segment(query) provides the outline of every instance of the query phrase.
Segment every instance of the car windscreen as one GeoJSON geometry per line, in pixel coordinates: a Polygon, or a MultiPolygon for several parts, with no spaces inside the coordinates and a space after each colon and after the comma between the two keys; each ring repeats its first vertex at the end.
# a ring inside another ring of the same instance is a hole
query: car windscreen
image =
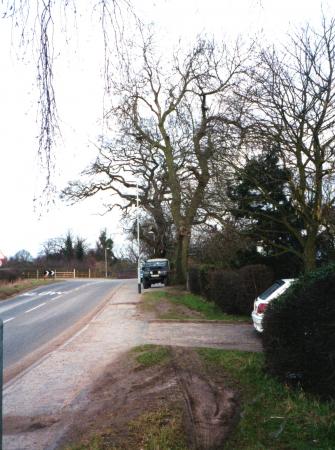
{"type": "Polygon", "coordinates": [[[284,281],[280,280],[278,280],[267,289],[259,295],[259,297],[261,300],[265,300],[271,295],[278,289],[285,284],[284,281]]]}
{"type": "Polygon", "coordinates": [[[158,261],[156,262],[151,262],[146,263],[144,267],[147,268],[153,268],[168,269],[168,263],[163,261],[158,261]]]}

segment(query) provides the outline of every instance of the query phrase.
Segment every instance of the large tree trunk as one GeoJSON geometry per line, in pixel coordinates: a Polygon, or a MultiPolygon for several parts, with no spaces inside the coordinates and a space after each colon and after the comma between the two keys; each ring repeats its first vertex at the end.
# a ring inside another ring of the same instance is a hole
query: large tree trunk
{"type": "Polygon", "coordinates": [[[188,257],[190,241],[190,230],[183,229],[179,233],[177,238],[176,253],[175,260],[176,280],[175,280],[177,284],[184,284],[186,283],[188,264],[188,257]]]}
{"type": "Polygon", "coordinates": [[[304,248],[303,257],[304,267],[304,271],[307,272],[314,270],[316,267],[317,245],[316,247],[316,235],[315,233],[311,233],[307,235],[307,237],[306,242],[304,248]]]}

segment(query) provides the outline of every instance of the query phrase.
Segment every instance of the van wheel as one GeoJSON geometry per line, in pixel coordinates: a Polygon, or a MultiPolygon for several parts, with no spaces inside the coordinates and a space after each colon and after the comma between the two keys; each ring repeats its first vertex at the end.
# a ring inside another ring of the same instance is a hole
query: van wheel
{"type": "Polygon", "coordinates": [[[146,289],[150,288],[151,286],[151,284],[146,280],[144,280],[143,283],[143,288],[146,289]]]}

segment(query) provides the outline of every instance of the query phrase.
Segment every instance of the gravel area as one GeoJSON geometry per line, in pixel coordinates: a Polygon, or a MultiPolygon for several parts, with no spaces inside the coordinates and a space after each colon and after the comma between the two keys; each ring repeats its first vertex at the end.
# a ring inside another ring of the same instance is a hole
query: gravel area
{"type": "Polygon", "coordinates": [[[178,323],[174,322],[168,323],[165,321],[153,321],[149,323],[146,339],[146,342],[159,345],[165,345],[189,347],[210,347],[259,352],[263,350],[260,338],[258,337],[250,324],[206,323],[178,323]]]}

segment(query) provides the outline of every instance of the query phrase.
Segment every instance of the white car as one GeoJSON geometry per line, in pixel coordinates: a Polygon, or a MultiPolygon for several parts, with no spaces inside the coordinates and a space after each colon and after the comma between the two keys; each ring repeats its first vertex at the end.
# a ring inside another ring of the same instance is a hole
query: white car
{"type": "Polygon", "coordinates": [[[279,279],[273,283],[270,287],[257,297],[254,303],[254,308],[251,315],[253,322],[254,327],[259,333],[263,332],[262,322],[265,311],[269,303],[274,299],[278,297],[285,292],[288,288],[296,279],[279,279]]]}

